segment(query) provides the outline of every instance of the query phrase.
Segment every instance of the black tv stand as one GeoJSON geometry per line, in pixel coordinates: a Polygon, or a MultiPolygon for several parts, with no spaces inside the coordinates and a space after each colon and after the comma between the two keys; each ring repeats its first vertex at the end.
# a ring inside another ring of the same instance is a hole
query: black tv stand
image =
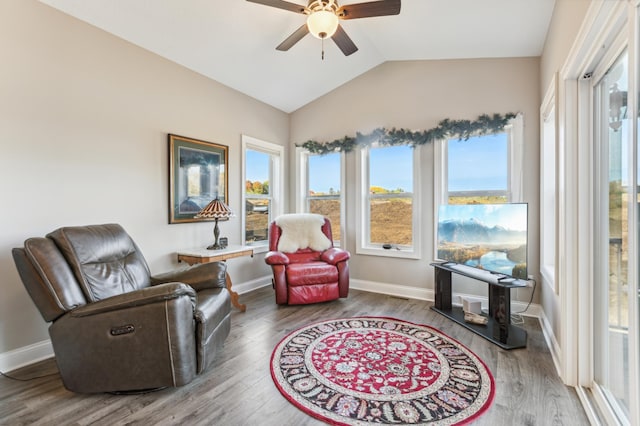
{"type": "Polygon", "coordinates": [[[527,337],[526,331],[511,324],[510,289],[526,287],[526,281],[509,277],[501,277],[479,270],[449,262],[439,263],[435,262],[430,264],[435,267],[435,302],[431,309],[458,323],[473,332],[507,350],[526,347],[527,337]],[[488,321],[486,325],[473,324],[465,321],[462,308],[452,306],[452,273],[472,278],[489,284],[489,304],[488,321]]]}

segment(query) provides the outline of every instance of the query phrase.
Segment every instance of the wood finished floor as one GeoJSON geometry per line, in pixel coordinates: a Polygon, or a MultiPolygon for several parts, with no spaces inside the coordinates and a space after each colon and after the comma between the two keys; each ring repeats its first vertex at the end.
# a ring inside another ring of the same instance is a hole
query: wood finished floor
{"type": "MultiPolygon", "coordinates": [[[[574,390],[563,385],[556,372],[537,320],[526,318],[524,327],[529,333],[528,348],[505,351],[429,309],[432,303],[352,290],[348,299],[314,305],[282,307],[275,306],[272,288],[263,288],[240,296],[241,303],[247,303],[247,312],[233,311],[231,332],[219,357],[211,368],[186,386],[140,395],[123,396],[107,394],[83,395],[71,393],[64,388],[57,374],[27,382],[18,382],[4,377],[0,378],[0,424],[7,425],[276,425],[319,425],[323,423],[308,416],[289,403],[274,386],[269,371],[269,362],[272,349],[286,334],[305,324],[326,319],[363,315],[392,317],[433,326],[466,345],[485,361],[496,380],[496,397],[490,409],[473,424],[484,425],[588,425],[587,420],[574,390]]],[[[56,372],[55,361],[47,360],[11,373],[16,376],[25,377],[56,372]]]]}

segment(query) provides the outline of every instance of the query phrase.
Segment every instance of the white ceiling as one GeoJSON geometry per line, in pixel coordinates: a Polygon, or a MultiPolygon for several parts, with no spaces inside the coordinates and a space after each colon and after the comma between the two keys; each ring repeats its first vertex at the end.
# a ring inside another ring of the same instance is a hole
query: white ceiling
{"type": "MultiPolygon", "coordinates": [[[[540,56],[556,0],[403,0],[400,15],[340,21],[343,27],[360,50],[346,58],[330,39],[325,42],[325,60],[321,61],[321,41],[308,35],[287,52],[276,51],[275,47],[305,22],[305,16],[284,10],[240,0],[39,0],[44,3],[286,112],[292,112],[385,61],[439,59],[540,56]]],[[[345,0],[344,4],[364,2],[367,0],[345,0]]],[[[305,0],[287,0],[291,2],[307,5],[305,0]]]]}

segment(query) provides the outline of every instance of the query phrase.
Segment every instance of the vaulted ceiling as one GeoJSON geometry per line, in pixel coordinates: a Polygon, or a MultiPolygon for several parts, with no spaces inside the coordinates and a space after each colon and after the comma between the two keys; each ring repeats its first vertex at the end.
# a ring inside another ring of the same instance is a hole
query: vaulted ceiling
{"type": "MultiPolygon", "coordinates": [[[[341,21],[342,26],[360,50],[346,58],[331,40],[324,41],[325,59],[321,59],[322,42],[309,34],[285,53],[274,48],[305,22],[305,16],[284,10],[239,0],[39,0],[44,3],[130,42],[286,112],[292,112],[385,61],[517,57],[540,56],[556,0],[403,0],[400,15],[341,21]]],[[[341,4],[360,3],[366,0],[346,0],[341,4]]],[[[287,0],[293,3],[306,4],[305,0],[287,0]]]]}

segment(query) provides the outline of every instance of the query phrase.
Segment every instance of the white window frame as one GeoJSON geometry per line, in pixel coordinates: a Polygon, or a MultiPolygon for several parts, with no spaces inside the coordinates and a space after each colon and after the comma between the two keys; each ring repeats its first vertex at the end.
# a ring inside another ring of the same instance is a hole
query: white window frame
{"type": "MultiPolygon", "coordinates": [[[[296,174],[297,178],[295,182],[295,208],[297,213],[305,213],[309,211],[309,202],[311,198],[309,195],[309,170],[308,166],[310,157],[317,154],[313,154],[306,149],[301,147],[296,147],[296,174]]],[[[346,216],[346,205],[345,201],[346,185],[345,175],[346,177],[345,152],[340,152],[340,193],[339,197],[340,203],[340,229],[341,241],[334,241],[335,247],[346,247],[346,234],[345,230],[346,216]]]]}
{"type": "MultiPolygon", "coordinates": [[[[246,168],[246,154],[247,150],[252,150],[268,154],[271,162],[270,167],[269,185],[270,195],[265,197],[271,198],[271,207],[268,222],[272,221],[279,215],[283,213],[284,191],[284,175],[285,153],[284,146],[269,142],[264,141],[247,135],[242,135],[242,211],[242,222],[241,227],[242,241],[243,245],[249,245],[253,247],[255,253],[259,253],[268,251],[268,240],[255,243],[247,243],[246,238],[246,194],[245,183],[247,179],[246,168]]],[[[260,198],[259,194],[258,196],[250,198],[260,198]]]]}
{"type": "MultiPolygon", "coordinates": [[[[508,181],[507,202],[524,202],[523,197],[523,180],[524,122],[522,113],[518,113],[515,118],[511,119],[509,123],[504,130],[507,134],[508,154],[508,181]]],[[[437,230],[439,206],[443,204],[448,204],[448,159],[447,154],[448,138],[434,142],[434,201],[433,205],[434,211],[433,235],[437,235],[437,230]]],[[[437,253],[437,239],[434,237],[433,246],[433,253],[437,253]]],[[[474,192],[475,196],[481,192],[474,192]]]]}
{"type": "MultiPolygon", "coordinates": [[[[456,137],[446,140],[443,148],[446,156],[446,161],[447,167],[444,173],[446,173],[446,178],[445,182],[447,186],[446,189],[447,194],[446,199],[448,203],[449,197],[488,197],[492,196],[501,197],[505,197],[508,203],[511,197],[511,182],[509,178],[511,174],[511,162],[507,160],[507,184],[504,190],[497,189],[491,190],[452,191],[448,191],[448,157],[449,155],[448,148],[451,141],[457,141],[456,137]]],[[[510,159],[511,153],[511,133],[506,130],[495,134],[498,135],[504,133],[507,139],[506,143],[507,147],[507,159],[510,159]]]]}
{"type": "Polygon", "coordinates": [[[558,153],[558,109],[556,105],[556,96],[558,84],[558,77],[556,72],[546,93],[540,109],[540,133],[541,139],[540,152],[540,270],[542,281],[552,288],[555,294],[559,294],[559,282],[557,278],[558,234],[558,167],[557,163],[558,153]]]}
{"type": "MultiPolygon", "coordinates": [[[[624,48],[620,41],[628,40],[630,76],[635,63],[634,30],[624,26],[632,19],[637,22],[636,11],[631,10],[640,2],[592,2],[588,10],[581,30],[559,74],[558,97],[558,225],[558,279],[560,283],[559,296],[560,313],[558,323],[561,327],[559,339],[559,372],[565,384],[574,386],[591,424],[620,424],[614,411],[594,381],[594,366],[595,354],[593,348],[594,327],[593,298],[595,279],[593,266],[596,241],[594,234],[595,191],[594,164],[598,157],[595,150],[592,85],[600,78],[594,70],[601,63],[612,62],[624,48]]],[[[635,84],[633,78],[630,82],[627,115],[636,117],[635,84]]],[[[632,389],[639,389],[637,367],[640,363],[637,358],[629,361],[632,389]]],[[[637,259],[633,232],[629,233],[629,259],[637,259]]],[[[640,417],[640,405],[631,406],[631,424],[637,424],[640,417]]],[[[637,278],[634,262],[629,262],[629,283],[635,283],[637,278]]],[[[637,324],[636,304],[630,304],[631,324],[637,324]]],[[[630,332],[629,347],[637,347],[637,335],[630,332]]],[[[631,203],[629,213],[635,223],[635,203],[631,203]]],[[[637,401],[639,396],[632,394],[630,400],[637,401]]],[[[630,286],[630,295],[636,291],[630,286]]],[[[637,225],[630,223],[630,229],[637,225]]]]}
{"type": "MultiPolygon", "coordinates": [[[[412,259],[421,259],[421,246],[420,242],[421,230],[420,212],[421,206],[421,175],[420,170],[421,146],[416,146],[413,150],[413,190],[411,194],[412,202],[412,247],[405,246],[395,247],[391,249],[384,249],[381,244],[371,244],[368,237],[370,230],[369,210],[370,184],[369,180],[370,170],[369,166],[370,150],[385,147],[375,143],[370,146],[362,147],[356,150],[357,160],[356,164],[357,182],[356,204],[359,210],[356,216],[356,254],[412,259]]],[[[393,195],[397,197],[398,193],[393,195]]]]}
{"type": "MultiPolygon", "coordinates": [[[[523,126],[523,116],[520,112],[516,117],[511,120],[504,129],[507,136],[507,156],[508,160],[507,169],[507,191],[453,191],[450,193],[460,196],[479,196],[506,195],[507,202],[523,202],[523,126]]],[[[447,204],[449,196],[448,185],[448,149],[449,138],[434,142],[434,205],[436,218],[439,204],[447,204]]]]}

